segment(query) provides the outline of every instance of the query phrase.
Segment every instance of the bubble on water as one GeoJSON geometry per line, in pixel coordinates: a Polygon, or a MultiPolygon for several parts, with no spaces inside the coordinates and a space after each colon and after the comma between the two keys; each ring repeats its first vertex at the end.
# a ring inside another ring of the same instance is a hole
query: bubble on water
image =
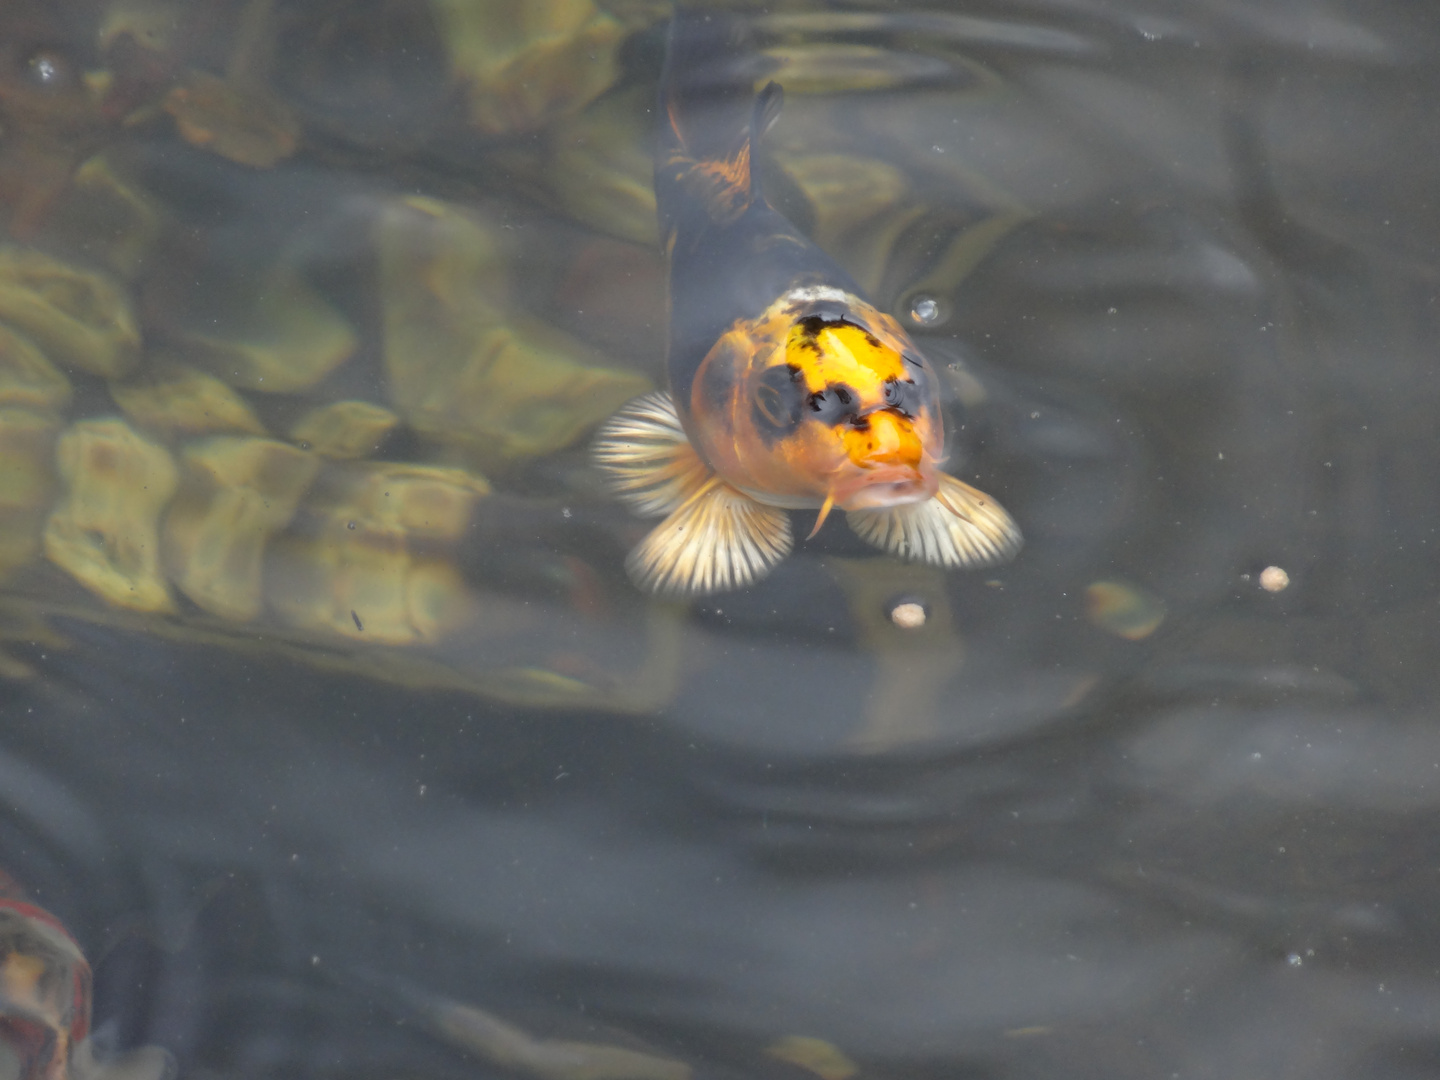
{"type": "Polygon", "coordinates": [[[909,310],[910,318],[917,324],[924,326],[933,325],[940,321],[942,314],[941,306],[938,300],[928,295],[920,294],[913,298],[909,310]]]}
{"type": "Polygon", "coordinates": [[[32,55],[26,63],[27,75],[31,82],[47,90],[58,90],[67,87],[71,81],[71,68],[65,57],[51,50],[41,50],[32,55]]]}
{"type": "Polygon", "coordinates": [[[1289,966],[1295,967],[1299,967],[1303,965],[1303,958],[1297,953],[1291,953],[1286,956],[1286,961],[1289,966]]]}

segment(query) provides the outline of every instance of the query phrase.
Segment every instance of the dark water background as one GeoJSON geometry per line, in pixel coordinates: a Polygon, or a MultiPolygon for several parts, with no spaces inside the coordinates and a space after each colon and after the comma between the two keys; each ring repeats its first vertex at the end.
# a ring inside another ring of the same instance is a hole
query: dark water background
{"type": "MultiPolygon", "coordinates": [[[[874,1077],[1416,1078],[1440,1075],[1440,723],[1437,695],[1437,334],[1440,330],[1440,16],[1416,2],[1095,2],[880,8],[898,57],[906,28],[994,77],[985,93],[917,88],[844,105],[795,104],[782,123],[844,123],[925,185],[952,184],[933,162],[957,159],[1030,212],[945,301],[943,322],[919,338],[938,364],[962,359],[986,389],[964,471],[1006,504],[1028,537],[1019,559],[995,572],[937,575],[874,562],[835,525],[754,590],[696,605],[668,627],[682,657],[674,690],[643,714],[522,707],[317,670],[301,661],[60,620],[68,650],[22,649],[39,677],[0,689],[0,844],[5,864],[70,925],[97,964],[96,1023],[112,1045],[163,1044],[188,1076],[490,1076],[506,1071],[446,1044],[416,1020],[426,994],[466,1001],[544,1034],[644,1044],[707,1075],[805,1076],[762,1052],[788,1034],[827,1039],[874,1077]],[[1144,640],[1125,640],[1086,616],[1085,587],[1104,579],[1164,602],[1166,621],[1144,640]],[[932,624],[908,638],[883,617],[887,598],[919,592],[932,624]],[[1257,574],[1272,563],[1290,574],[1284,592],[1260,590],[1257,574]]],[[[387,159],[388,137],[353,122],[346,135],[267,172],[233,169],[161,140],[146,152],[219,258],[246,259],[301,221],[332,264],[359,259],[344,225],[357,200],[403,190],[467,198],[468,148],[447,146],[387,159]]],[[[537,496],[538,534],[512,484],[509,521],[488,526],[467,554],[498,604],[564,605],[517,571],[534,545],[557,545],[556,498],[537,496]]],[[[651,283],[608,317],[541,311],[645,370],[658,371],[659,290],[651,283]]],[[[598,497],[585,513],[598,574],[617,583],[626,532],[598,497]]],[[[593,628],[623,643],[641,633],[634,601],[593,628]]],[[[282,72],[294,98],[319,110],[314,83],[282,72]]]]}

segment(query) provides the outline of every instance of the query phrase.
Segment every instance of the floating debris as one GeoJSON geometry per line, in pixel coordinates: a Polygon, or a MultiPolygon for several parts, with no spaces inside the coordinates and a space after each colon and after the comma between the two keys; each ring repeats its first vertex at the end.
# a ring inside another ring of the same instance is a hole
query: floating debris
{"type": "Polygon", "coordinates": [[[928,617],[926,607],[922,601],[911,599],[907,599],[897,602],[890,610],[890,619],[897,627],[907,630],[920,628],[924,625],[928,617]]]}
{"type": "Polygon", "coordinates": [[[1290,583],[1290,577],[1284,569],[1278,566],[1269,565],[1259,574],[1259,586],[1266,591],[1273,593],[1282,591],[1287,588],[1290,583]]]}
{"type": "Polygon", "coordinates": [[[1086,616],[1093,625],[1128,640],[1140,640],[1152,634],[1163,623],[1166,613],[1164,601],[1134,585],[1113,581],[1099,581],[1091,584],[1085,590],[1086,616]]]}

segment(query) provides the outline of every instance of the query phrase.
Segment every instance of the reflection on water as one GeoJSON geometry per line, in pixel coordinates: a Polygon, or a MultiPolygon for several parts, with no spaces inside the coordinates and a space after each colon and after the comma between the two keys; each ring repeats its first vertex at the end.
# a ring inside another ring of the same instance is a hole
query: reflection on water
{"type": "Polygon", "coordinates": [[[1028,538],[1019,560],[996,571],[956,575],[882,558],[832,524],[755,588],[682,606],[648,602],[624,579],[623,554],[647,528],[602,493],[584,446],[596,422],[660,378],[665,311],[647,153],[666,6],[636,2],[15,1],[0,12],[0,563],[1,863],[23,895],[62,923],[94,970],[93,1035],[76,1070],[163,1074],[169,1051],[182,1075],[638,1077],[863,1075],[1423,1077],[1439,1068],[1430,814],[1440,794],[1440,738],[1431,716],[1436,602],[1432,342],[1436,336],[1434,27],[1407,5],[970,4],[908,12],[787,3],[753,15],[754,56],[734,77],[785,81],[788,101],[761,163],[774,201],[911,329],[943,376],[959,423],[949,468],[1002,500],[1028,538]]]}

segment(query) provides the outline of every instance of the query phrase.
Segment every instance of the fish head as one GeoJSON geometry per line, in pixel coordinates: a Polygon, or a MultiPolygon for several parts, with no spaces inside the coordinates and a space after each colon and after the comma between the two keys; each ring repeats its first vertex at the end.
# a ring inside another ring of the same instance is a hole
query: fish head
{"type": "Polygon", "coordinates": [[[779,304],[754,324],[738,324],[710,351],[692,390],[691,425],[698,450],[727,482],[762,501],[794,506],[825,504],[848,510],[871,509],[924,501],[937,492],[944,437],[936,380],[929,365],[895,320],[859,299],[844,293],[845,303],[779,304]]]}

